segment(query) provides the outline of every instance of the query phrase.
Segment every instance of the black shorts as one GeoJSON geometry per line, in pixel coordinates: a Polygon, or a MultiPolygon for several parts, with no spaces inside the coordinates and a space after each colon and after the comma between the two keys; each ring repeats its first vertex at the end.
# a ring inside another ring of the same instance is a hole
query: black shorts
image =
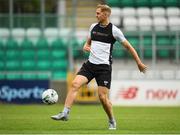
{"type": "Polygon", "coordinates": [[[95,78],[98,86],[103,86],[108,88],[109,89],[110,89],[111,83],[111,77],[112,67],[111,65],[103,64],[95,64],[91,63],[88,61],[84,63],[83,64],[82,66],[77,74],[77,75],[81,75],[87,77],[88,81],[88,83],[94,78],[95,78]]]}

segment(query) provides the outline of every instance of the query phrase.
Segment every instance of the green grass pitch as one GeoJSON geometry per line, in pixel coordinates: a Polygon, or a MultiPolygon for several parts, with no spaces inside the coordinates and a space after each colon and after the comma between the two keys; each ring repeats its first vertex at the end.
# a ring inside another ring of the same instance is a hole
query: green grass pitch
{"type": "Polygon", "coordinates": [[[71,111],[70,116],[70,120],[66,122],[50,120],[50,116],[55,114],[62,110],[63,106],[58,104],[54,105],[18,105],[0,104],[0,134],[180,134],[180,107],[113,107],[118,126],[117,125],[117,130],[108,130],[107,118],[105,114],[101,105],[74,105],[71,111]]]}

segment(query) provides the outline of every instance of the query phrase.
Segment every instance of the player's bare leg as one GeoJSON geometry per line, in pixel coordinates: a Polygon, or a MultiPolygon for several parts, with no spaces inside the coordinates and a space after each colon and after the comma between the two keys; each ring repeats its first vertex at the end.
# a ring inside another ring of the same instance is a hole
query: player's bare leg
{"type": "Polygon", "coordinates": [[[65,107],[70,108],[71,108],[72,105],[75,99],[79,89],[81,86],[88,82],[88,79],[85,77],[81,75],[77,75],[73,81],[71,87],[70,91],[68,93],[67,97],[65,101],[65,107]]]}
{"type": "Polygon", "coordinates": [[[77,95],[79,88],[83,85],[88,82],[88,79],[85,77],[81,75],[77,75],[73,81],[71,85],[71,87],[66,98],[64,108],[62,112],[56,115],[50,117],[55,120],[61,120],[66,121],[68,120],[68,116],[70,109],[72,106],[77,95]]]}
{"type": "Polygon", "coordinates": [[[114,118],[112,109],[112,105],[108,97],[108,95],[109,89],[105,87],[101,86],[98,87],[98,92],[99,98],[107,115],[109,119],[109,129],[116,129],[116,122],[114,118]]]}

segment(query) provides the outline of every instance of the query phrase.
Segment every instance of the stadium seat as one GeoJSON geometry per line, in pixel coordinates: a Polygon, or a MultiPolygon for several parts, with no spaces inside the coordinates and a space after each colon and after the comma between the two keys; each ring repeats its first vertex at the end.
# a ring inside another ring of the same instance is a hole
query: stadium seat
{"type": "Polygon", "coordinates": [[[140,41],[138,36],[127,36],[128,41],[129,41],[136,50],[139,50],[140,41]]]}
{"type": "Polygon", "coordinates": [[[48,71],[51,69],[51,65],[52,66],[50,61],[46,60],[38,60],[37,63],[37,71],[45,71],[43,70],[48,71]]]}
{"type": "Polygon", "coordinates": [[[0,41],[0,48],[3,49],[4,48],[4,44],[1,38],[0,41]]]}
{"type": "Polygon", "coordinates": [[[164,0],[150,0],[151,7],[159,7],[164,6],[164,0]]]}
{"type": "Polygon", "coordinates": [[[176,74],[176,79],[180,79],[180,70],[177,70],[175,74],[176,74]]]}
{"type": "Polygon", "coordinates": [[[120,18],[122,13],[120,8],[116,7],[112,7],[111,11],[111,15],[110,19],[113,24],[119,27],[121,23],[121,19],[120,18]]]}
{"type": "Polygon", "coordinates": [[[65,49],[67,46],[66,47],[62,39],[61,38],[57,38],[59,39],[54,40],[51,45],[52,49],[65,49]]]}
{"type": "Polygon", "coordinates": [[[122,9],[122,17],[126,18],[127,17],[135,17],[136,15],[136,9],[132,7],[126,7],[122,9]]]}
{"type": "Polygon", "coordinates": [[[24,49],[34,49],[34,47],[33,43],[30,39],[26,38],[25,38],[20,45],[21,48],[24,49]]]}
{"type": "Polygon", "coordinates": [[[4,44],[5,44],[5,43],[8,39],[10,35],[10,32],[8,28],[0,28],[0,38],[4,44]]]}
{"type": "Polygon", "coordinates": [[[180,15],[180,9],[177,7],[167,7],[166,12],[166,16],[169,17],[179,17],[180,15]]]}
{"type": "Polygon", "coordinates": [[[6,49],[14,49],[18,50],[19,46],[17,41],[13,38],[9,38],[6,43],[5,45],[6,49]]]}
{"type": "Polygon", "coordinates": [[[113,58],[116,58],[114,59],[119,58],[117,59],[121,58],[124,58],[125,55],[123,47],[119,44],[121,43],[115,42],[115,44],[113,46],[113,50],[112,54],[113,58]]]}
{"type": "Polygon", "coordinates": [[[47,39],[43,37],[39,39],[38,39],[37,43],[35,47],[36,47],[36,51],[35,49],[36,53],[36,56],[38,60],[43,59],[49,59],[51,55],[50,45],[49,45],[47,40],[45,40],[47,39]]]}
{"type": "Polygon", "coordinates": [[[142,44],[146,47],[147,46],[152,46],[152,36],[150,35],[144,35],[142,40],[142,44]]]}
{"type": "Polygon", "coordinates": [[[78,40],[83,41],[81,40],[86,40],[88,35],[88,31],[86,30],[78,30],[75,32],[75,36],[78,40]]]}
{"type": "Polygon", "coordinates": [[[151,58],[152,58],[152,33],[145,33],[143,36],[141,41],[144,48],[144,57],[148,59],[151,58]]]}
{"type": "Polygon", "coordinates": [[[150,7],[150,3],[149,0],[137,0],[135,1],[136,7],[150,7]]]}
{"type": "Polygon", "coordinates": [[[118,79],[129,79],[130,75],[130,72],[129,71],[124,69],[125,70],[122,69],[118,70],[116,73],[115,71],[115,75],[117,75],[118,79]]]}
{"type": "Polygon", "coordinates": [[[121,27],[121,21],[120,17],[115,17],[114,16],[110,17],[110,19],[111,23],[118,27],[121,27]]]}
{"type": "Polygon", "coordinates": [[[66,80],[67,74],[67,72],[61,71],[56,71],[52,73],[52,79],[55,80],[66,80]]]}
{"type": "Polygon", "coordinates": [[[123,22],[124,30],[129,31],[136,31],[138,29],[137,25],[138,27],[137,19],[134,17],[125,17],[123,22]]]}
{"type": "Polygon", "coordinates": [[[28,28],[26,32],[26,35],[28,39],[32,41],[33,44],[37,44],[36,43],[42,34],[41,30],[38,28],[28,28]]]}
{"type": "Polygon", "coordinates": [[[13,28],[12,31],[12,37],[19,43],[17,44],[21,44],[21,43],[25,37],[25,29],[23,28],[13,28]]]}
{"type": "Polygon", "coordinates": [[[106,0],[107,4],[111,6],[112,7],[120,7],[121,6],[121,2],[118,0],[106,0]]]}
{"type": "Polygon", "coordinates": [[[37,75],[34,73],[23,73],[21,77],[23,80],[36,80],[37,79],[37,75]]]}
{"type": "Polygon", "coordinates": [[[178,0],[165,0],[165,6],[167,7],[169,7],[176,6],[174,7],[178,6],[178,0]]]}
{"type": "Polygon", "coordinates": [[[72,49],[73,53],[73,57],[76,58],[82,58],[82,54],[81,56],[82,50],[81,52],[82,48],[82,47],[76,38],[74,38],[70,41],[73,41],[71,42],[72,46],[73,50],[72,49]]]}
{"type": "Polygon", "coordinates": [[[121,8],[117,7],[112,7],[111,10],[111,16],[118,17],[120,17],[122,13],[121,8]]]}
{"type": "Polygon", "coordinates": [[[0,48],[0,60],[4,60],[6,52],[5,53],[4,49],[0,48]]]}
{"type": "Polygon", "coordinates": [[[46,80],[51,79],[51,76],[47,73],[38,73],[37,75],[37,79],[40,80],[46,80]]]}
{"type": "Polygon", "coordinates": [[[68,28],[61,28],[59,31],[59,36],[63,41],[65,43],[69,42],[69,39],[72,32],[72,30],[68,28]]]}
{"type": "Polygon", "coordinates": [[[167,34],[169,33],[156,33],[156,44],[162,46],[166,45],[170,45],[171,44],[169,35],[167,34]]]}
{"type": "Polygon", "coordinates": [[[152,57],[152,52],[153,54],[152,49],[153,48],[148,48],[144,49],[144,58],[149,59],[153,58],[152,57]]]}
{"type": "Polygon", "coordinates": [[[133,70],[131,74],[131,78],[134,79],[138,80],[139,79],[143,80],[145,77],[142,73],[141,75],[138,70],[133,70]]]}
{"type": "Polygon", "coordinates": [[[5,69],[5,63],[2,59],[0,62],[0,71],[4,71],[5,69]]]}
{"type": "Polygon", "coordinates": [[[133,0],[121,0],[120,5],[123,7],[135,7],[135,1],[133,0]]]}
{"type": "Polygon", "coordinates": [[[84,59],[88,59],[90,53],[88,52],[81,52],[84,54],[82,55],[84,59]]]}
{"type": "Polygon", "coordinates": [[[154,18],[153,19],[153,26],[155,31],[167,31],[167,24],[168,26],[167,19],[164,17],[156,17],[154,18]]]}
{"type": "Polygon", "coordinates": [[[6,54],[4,56],[6,60],[13,60],[20,59],[20,54],[18,48],[17,50],[15,49],[8,49],[7,51],[6,49],[6,54]]]}
{"type": "Polygon", "coordinates": [[[150,8],[146,7],[139,7],[141,8],[137,8],[136,11],[137,17],[150,17],[151,13],[150,8]]]}
{"type": "Polygon", "coordinates": [[[18,60],[8,60],[7,62],[6,60],[5,68],[7,71],[12,70],[12,71],[16,71],[20,70],[20,61],[18,60]]]}
{"type": "Polygon", "coordinates": [[[21,74],[17,73],[19,74],[15,73],[9,73],[6,75],[6,79],[9,80],[17,80],[21,79],[21,74]]]}
{"type": "Polygon", "coordinates": [[[36,59],[35,58],[35,54],[36,56],[35,50],[31,49],[23,49],[21,52],[21,58],[25,60],[31,59],[32,60],[36,59]]]}
{"type": "Polygon", "coordinates": [[[168,24],[169,30],[174,31],[179,31],[180,29],[180,18],[178,17],[169,17],[168,20],[168,24]]]}
{"type": "Polygon", "coordinates": [[[128,40],[138,53],[140,53],[139,50],[140,52],[140,48],[139,44],[140,46],[140,41],[138,36],[131,36],[127,37],[128,40]]]}
{"type": "Polygon", "coordinates": [[[37,49],[48,49],[49,47],[49,45],[47,39],[43,37],[42,37],[38,39],[36,45],[35,45],[37,49]]]}
{"type": "Polygon", "coordinates": [[[54,59],[65,59],[67,54],[66,55],[66,51],[62,49],[60,50],[61,49],[57,50],[52,50],[51,53],[51,58],[54,59]]]}
{"type": "Polygon", "coordinates": [[[62,70],[66,71],[68,67],[68,61],[64,59],[60,59],[62,60],[53,60],[51,64],[53,65],[51,65],[52,69],[53,70],[62,70]]]}
{"type": "Polygon", "coordinates": [[[154,7],[151,9],[151,13],[152,17],[164,17],[166,13],[165,10],[165,8],[161,7],[154,7]]]}
{"type": "Polygon", "coordinates": [[[33,42],[26,38],[25,38],[21,44],[20,46],[21,52],[20,51],[21,55],[21,59],[25,60],[29,59],[34,60],[35,58],[35,53],[36,55],[35,50],[35,48],[33,44],[33,42]]]}
{"type": "Polygon", "coordinates": [[[138,26],[140,31],[152,31],[152,19],[149,17],[142,17],[138,19],[138,26]]]}
{"type": "Polygon", "coordinates": [[[171,39],[170,37],[171,41],[171,44],[174,46],[179,45],[180,47],[180,34],[178,37],[175,35],[171,35],[171,39]]]}
{"type": "Polygon", "coordinates": [[[51,51],[48,49],[38,49],[36,52],[36,57],[38,60],[42,59],[47,60],[45,59],[50,59],[51,57],[50,58],[51,54],[51,51]]]}
{"type": "Polygon", "coordinates": [[[0,60],[4,60],[5,52],[5,48],[2,40],[0,38],[0,60]]]}
{"type": "Polygon", "coordinates": [[[36,64],[35,60],[22,60],[21,65],[22,72],[23,71],[34,71],[36,68],[36,64]]]}
{"type": "Polygon", "coordinates": [[[175,72],[174,71],[169,69],[170,70],[165,70],[161,71],[161,75],[163,79],[170,79],[170,80],[175,78],[175,72]]]}
{"type": "Polygon", "coordinates": [[[2,80],[6,79],[6,78],[5,74],[0,74],[0,80],[2,80]]]}
{"type": "Polygon", "coordinates": [[[161,58],[168,58],[170,55],[170,51],[167,49],[165,48],[168,47],[171,45],[171,41],[169,35],[166,35],[165,33],[165,36],[163,32],[163,34],[159,34],[157,33],[156,37],[156,41],[158,52],[158,56],[161,58]]]}
{"type": "Polygon", "coordinates": [[[169,58],[170,56],[170,51],[168,50],[159,50],[157,55],[158,55],[159,58],[169,58]]]}
{"type": "Polygon", "coordinates": [[[59,30],[56,28],[46,28],[44,31],[44,35],[50,45],[55,39],[57,39],[59,35],[59,30]]]}

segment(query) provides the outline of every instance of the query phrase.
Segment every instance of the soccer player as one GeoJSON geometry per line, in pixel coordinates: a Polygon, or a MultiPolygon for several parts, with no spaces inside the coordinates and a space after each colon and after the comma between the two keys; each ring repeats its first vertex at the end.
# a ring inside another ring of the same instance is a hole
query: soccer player
{"type": "Polygon", "coordinates": [[[51,116],[52,119],[57,120],[61,120],[65,121],[68,120],[68,116],[73,103],[76,97],[78,90],[82,85],[87,83],[89,82],[94,78],[95,78],[98,85],[98,92],[99,98],[106,113],[108,117],[109,129],[116,129],[116,122],[112,109],[112,105],[109,99],[108,98],[108,93],[110,89],[111,84],[112,58],[112,51],[113,45],[115,41],[119,41],[132,55],[137,64],[138,68],[139,68],[140,72],[145,72],[147,67],[146,65],[142,63],[136,51],[124,36],[120,29],[119,29],[109,21],[109,19],[111,12],[111,8],[107,5],[103,5],[99,4],[96,9],[96,17],[98,22],[91,25],[89,30],[89,34],[86,42],[84,45],[83,50],[89,52],[90,52],[89,59],[85,62],[83,64],[72,83],[71,89],[70,90],[67,95],[63,111],[57,115],[51,116]]]}

